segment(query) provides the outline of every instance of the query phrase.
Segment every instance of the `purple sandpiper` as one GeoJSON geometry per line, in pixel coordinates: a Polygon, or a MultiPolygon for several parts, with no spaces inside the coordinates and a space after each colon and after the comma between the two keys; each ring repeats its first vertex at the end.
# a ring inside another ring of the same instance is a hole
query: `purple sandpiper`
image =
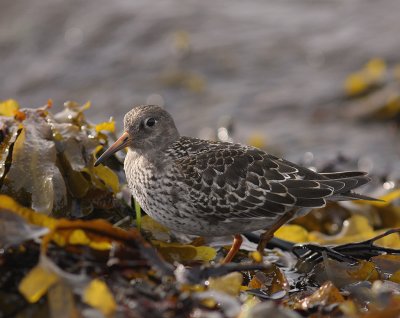
{"type": "Polygon", "coordinates": [[[263,252],[267,242],[272,238],[275,231],[290,220],[306,214],[312,209],[324,207],[328,200],[335,200],[373,199],[351,191],[371,180],[362,172],[355,171],[326,173],[319,173],[267,153],[254,147],[233,143],[204,140],[180,135],[170,114],[160,107],[152,105],[136,106],[124,116],[124,133],[114,144],[99,157],[95,164],[96,166],[114,153],[126,147],[128,151],[124,163],[124,167],[128,183],[134,197],[145,211],[153,218],[170,229],[183,233],[202,236],[213,236],[234,235],[233,245],[223,261],[230,262],[242,243],[241,233],[264,229],[257,250],[263,252]]]}

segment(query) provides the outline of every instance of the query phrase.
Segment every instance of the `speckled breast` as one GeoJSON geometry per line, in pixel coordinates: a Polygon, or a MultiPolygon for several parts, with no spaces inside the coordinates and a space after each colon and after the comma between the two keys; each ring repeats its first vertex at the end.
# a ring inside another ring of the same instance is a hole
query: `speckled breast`
{"type": "Polygon", "coordinates": [[[182,217],[179,209],[180,205],[178,201],[180,201],[178,196],[174,195],[176,187],[174,185],[173,178],[164,170],[157,169],[154,165],[146,160],[147,159],[132,152],[128,152],[124,166],[128,184],[134,197],[148,214],[159,222],[168,227],[179,231],[182,224],[182,217]]]}

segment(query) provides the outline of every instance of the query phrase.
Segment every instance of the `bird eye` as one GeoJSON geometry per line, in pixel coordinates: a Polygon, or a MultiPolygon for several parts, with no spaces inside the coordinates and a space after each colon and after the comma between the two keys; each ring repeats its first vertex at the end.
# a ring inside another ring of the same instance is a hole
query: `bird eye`
{"type": "Polygon", "coordinates": [[[145,126],[150,127],[154,126],[156,123],[157,122],[155,118],[149,117],[151,118],[147,118],[144,122],[145,126]]]}

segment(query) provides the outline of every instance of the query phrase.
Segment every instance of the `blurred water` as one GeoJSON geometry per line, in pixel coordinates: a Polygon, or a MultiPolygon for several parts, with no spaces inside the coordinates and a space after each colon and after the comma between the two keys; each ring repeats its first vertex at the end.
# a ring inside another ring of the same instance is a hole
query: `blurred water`
{"type": "Polygon", "coordinates": [[[40,106],[51,97],[59,108],[65,100],[92,101],[93,107],[89,113],[93,121],[102,121],[114,116],[119,122],[132,105],[153,102],[161,103],[172,112],[182,133],[188,135],[196,136],[203,126],[216,127],[218,118],[227,114],[234,117],[236,130],[235,140],[245,141],[255,132],[262,134],[270,146],[293,160],[298,160],[309,150],[319,159],[332,158],[340,152],[349,156],[367,158],[376,170],[395,171],[400,177],[400,143],[397,132],[389,125],[379,123],[361,124],[339,116],[344,110],[335,102],[343,95],[342,82],[348,73],[357,69],[372,57],[379,56],[391,63],[400,61],[400,42],[397,37],[400,27],[400,1],[327,0],[235,1],[222,0],[184,1],[174,0],[156,1],[105,0],[65,1],[58,0],[14,1],[0,0],[0,99],[15,98],[24,106],[40,106]]]}

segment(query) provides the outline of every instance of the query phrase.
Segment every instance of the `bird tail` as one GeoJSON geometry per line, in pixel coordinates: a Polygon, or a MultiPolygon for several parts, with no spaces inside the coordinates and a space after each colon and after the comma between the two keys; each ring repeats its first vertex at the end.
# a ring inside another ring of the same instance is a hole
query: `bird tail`
{"type": "Polygon", "coordinates": [[[357,193],[351,192],[347,192],[349,193],[345,193],[337,195],[334,195],[330,198],[334,201],[354,200],[363,200],[379,202],[386,202],[383,200],[379,199],[364,195],[357,193]]]}
{"type": "Polygon", "coordinates": [[[365,172],[353,171],[348,171],[344,172],[322,173],[320,174],[326,178],[320,183],[325,184],[334,188],[334,192],[331,198],[336,201],[349,200],[359,200],[378,201],[382,201],[382,200],[371,197],[353,192],[352,190],[361,186],[367,183],[371,180],[365,172]]]}

